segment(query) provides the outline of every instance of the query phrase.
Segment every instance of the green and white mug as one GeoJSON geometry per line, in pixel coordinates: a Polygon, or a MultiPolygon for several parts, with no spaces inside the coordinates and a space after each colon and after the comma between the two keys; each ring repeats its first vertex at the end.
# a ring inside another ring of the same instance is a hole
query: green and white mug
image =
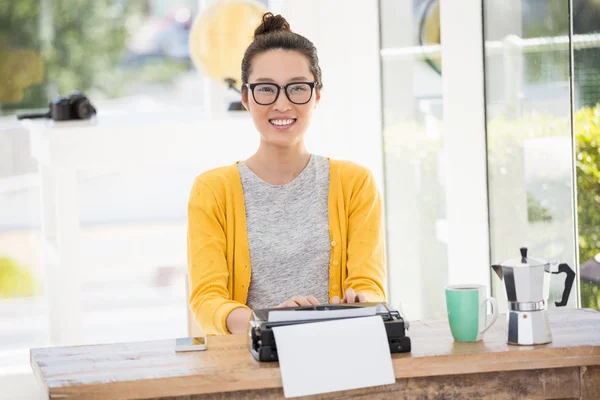
{"type": "Polygon", "coordinates": [[[485,285],[463,284],[461,285],[454,285],[446,287],[446,301],[449,323],[452,335],[456,341],[463,342],[472,342],[479,341],[483,338],[483,334],[493,325],[498,316],[498,307],[496,299],[492,297],[487,297],[485,285]],[[487,302],[491,303],[492,313],[488,315],[486,307],[487,302]]]}

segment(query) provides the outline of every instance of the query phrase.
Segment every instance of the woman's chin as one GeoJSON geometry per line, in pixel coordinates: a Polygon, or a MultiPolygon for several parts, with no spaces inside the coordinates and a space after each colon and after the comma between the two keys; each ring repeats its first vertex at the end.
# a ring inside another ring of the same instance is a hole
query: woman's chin
{"type": "Polygon", "coordinates": [[[270,140],[269,143],[274,146],[284,148],[288,148],[293,146],[298,143],[298,141],[286,140],[270,140]]]}
{"type": "Polygon", "coordinates": [[[283,147],[289,147],[294,145],[298,143],[300,138],[299,136],[290,132],[276,132],[268,136],[266,141],[271,144],[276,146],[283,147]]]}

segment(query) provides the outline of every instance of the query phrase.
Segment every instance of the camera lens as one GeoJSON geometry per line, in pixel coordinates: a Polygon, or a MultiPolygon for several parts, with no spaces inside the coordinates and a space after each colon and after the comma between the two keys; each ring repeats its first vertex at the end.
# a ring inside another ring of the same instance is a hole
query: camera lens
{"type": "Polygon", "coordinates": [[[81,119],[90,119],[93,113],[93,109],[88,99],[81,99],[76,105],[77,116],[81,119]]]}

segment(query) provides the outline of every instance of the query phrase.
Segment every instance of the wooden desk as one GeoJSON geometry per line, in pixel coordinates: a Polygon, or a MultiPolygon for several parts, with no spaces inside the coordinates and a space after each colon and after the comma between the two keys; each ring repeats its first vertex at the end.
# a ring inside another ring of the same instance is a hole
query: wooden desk
{"type": "MultiPolygon", "coordinates": [[[[314,398],[400,399],[477,399],[486,397],[496,399],[600,399],[600,312],[579,309],[554,311],[550,314],[554,341],[547,345],[522,347],[506,345],[506,319],[500,318],[480,343],[457,343],[453,341],[446,321],[421,321],[412,323],[409,331],[413,344],[413,352],[393,356],[396,384],[322,395],[314,398]]],[[[180,399],[184,400],[241,398],[248,399],[283,399],[282,383],[278,363],[258,363],[249,355],[245,335],[209,337],[209,348],[206,352],[174,353],[172,340],[89,346],[31,349],[31,366],[51,399],[180,399]]],[[[348,367],[332,363],[332,368],[348,367]]]]}

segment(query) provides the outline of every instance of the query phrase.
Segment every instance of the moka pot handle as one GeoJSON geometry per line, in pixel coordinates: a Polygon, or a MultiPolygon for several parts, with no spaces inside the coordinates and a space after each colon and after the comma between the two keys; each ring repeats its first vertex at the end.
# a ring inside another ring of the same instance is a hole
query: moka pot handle
{"type": "Polygon", "coordinates": [[[575,277],[575,272],[565,263],[559,265],[558,270],[552,274],[566,273],[567,276],[565,280],[565,286],[563,291],[562,298],[560,302],[555,302],[556,307],[566,306],[568,301],[575,277]]]}

